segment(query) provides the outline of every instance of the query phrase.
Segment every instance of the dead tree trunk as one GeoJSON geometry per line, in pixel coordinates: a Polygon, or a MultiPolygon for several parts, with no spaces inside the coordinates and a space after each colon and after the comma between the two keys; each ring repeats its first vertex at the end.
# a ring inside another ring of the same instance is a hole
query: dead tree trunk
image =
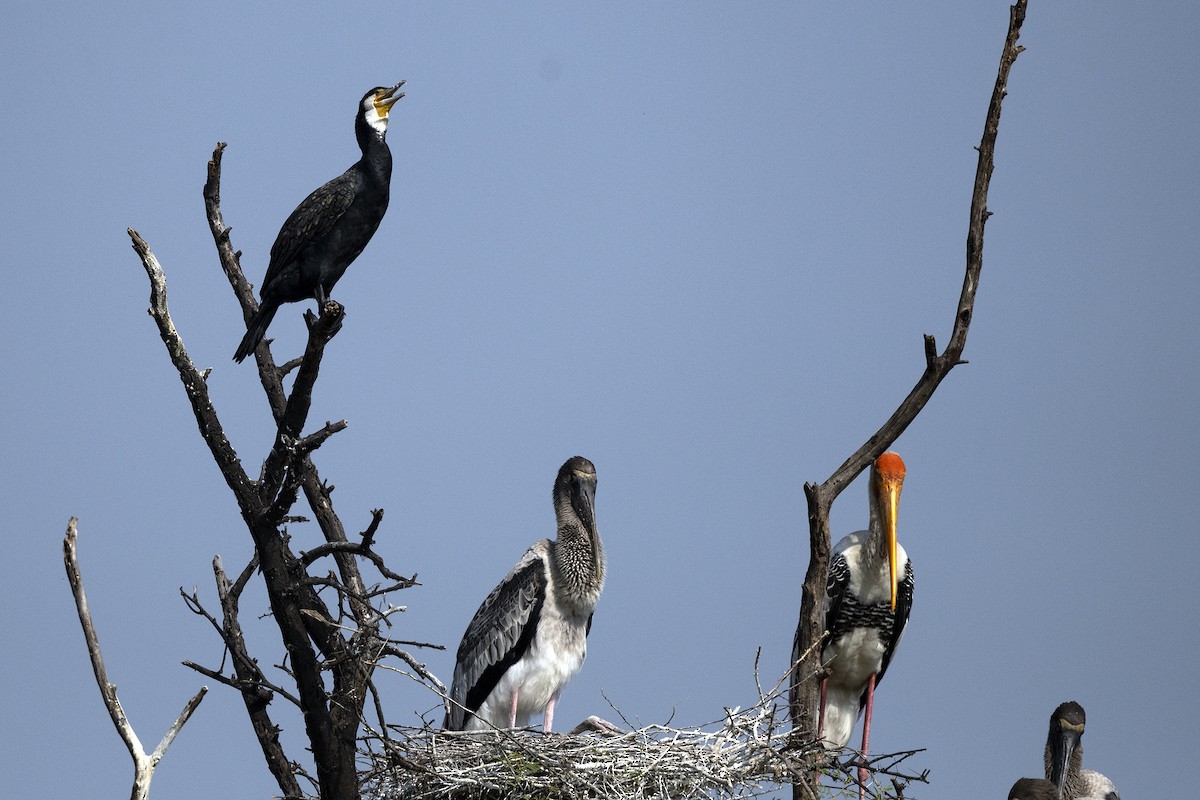
{"type": "MultiPolygon", "coordinates": [[[[330,300],[317,316],[306,312],[309,336],[303,357],[278,368],[264,347],[256,351],[259,374],[276,427],[276,438],[257,479],[248,476],[227,437],[207,391],[206,374],[195,367],[169,314],[164,271],[148,245],[133,229],[128,232],[149,278],[151,287],[150,313],[184,387],[201,434],[237,504],[254,545],[255,556],[232,582],[217,558],[213,566],[221,614],[209,614],[196,593],[184,597],[190,609],[210,622],[230,655],[228,669],[215,670],[185,661],[190,667],[239,691],[268,765],[285,798],[303,798],[302,779],[314,784],[321,800],[357,800],[360,794],[357,757],[368,694],[374,695],[373,674],[378,662],[388,656],[399,658],[433,688],[444,693],[444,687],[404,647],[439,647],[428,643],[396,641],[384,634],[394,607],[386,603],[386,594],[414,586],[414,580],[393,572],[372,548],[384,511],[374,510],[367,528],[352,541],[332,505],[331,488],[321,478],[310,456],[331,436],[347,427],[346,421],[330,423],[307,435],[303,435],[326,343],[339,331],[343,308],[330,300]],[[240,594],[257,570],[261,573],[286,653],[287,675],[295,687],[290,689],[270,681],[247,650],[238,617],[240,594]],[[312,774],[284,751],[269,706],[279,696],[300,710],[312,753],[312,774]],[[302,490],[324,539],[306,552],[295,552],[286,526],[302,490]],[[336,569],[318,577],[309,569],[323,558],[331,558],[336,569]],[[366,560],[381,577],[369,584],[361,568],[366,560]],[[293,368],[297,371],[289,394],[282,380],[293,368]],[[333,589],[329,602],[317,593],[320,588],[333,589]]],[[[207,215],[222,267],[248,319],[257,306],[219,208],[221,156],[225,145],[219,142],[209,164],[204,193],[207,215]]],[[[380,703],[374,702],[374,734],[386,739],[387,730],[380,703]]]]}
{"type": "MultiPolygon", "coordinates": [[[[942,380],[955,366],[966,362],[961,359],[973,313],[973,307],[982,267],[984,227],[988,217],[987,193],[994,166],[994,152],[1001,110],[1010,69],[1022,49],[1017,43],[1026,12],[1027,0],[1019,0],[1010,8],[1010,20],[981,141],[970,212],[966,252],[966,271],[949,343],[939,356],[933,335],[924,335],[926,369],[915,386],[888,420],[824,482],[804,485],[808,506],[810,559],[803,584],[801,608],[793,646],[793,667],[791,675],[790,710],[797,737],[805,742],[815,739],[820,678],[823,671],[819,642],[824,630],[821,609],[827,584],[831,549],[829,514],[834,499],[867,467],[893,443],[922,410],[942,380]]],[[[815,766],[805,779],[793,785],[794,800],[816,798],[821,773],[815,766]]]]}

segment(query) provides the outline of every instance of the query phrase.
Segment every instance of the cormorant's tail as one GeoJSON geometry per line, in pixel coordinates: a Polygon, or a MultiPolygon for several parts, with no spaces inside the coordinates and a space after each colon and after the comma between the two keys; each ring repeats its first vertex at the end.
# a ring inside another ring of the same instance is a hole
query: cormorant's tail
{"type": "Polygon", "coordinates": [[[236,362],[241,362],[256,349],[258,345],[263,338],[278,308],[278,304],[264,301],[248,325],[248,329],[233,357],[236,362]]]}

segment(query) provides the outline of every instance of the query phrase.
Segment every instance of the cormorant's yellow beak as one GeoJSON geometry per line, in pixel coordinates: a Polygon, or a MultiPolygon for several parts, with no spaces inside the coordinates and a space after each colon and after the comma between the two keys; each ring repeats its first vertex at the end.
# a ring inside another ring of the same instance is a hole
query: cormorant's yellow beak
{"type": "Polygon", "coordinates": [[[405,93],[399,90],[407,83],[403,80],[389,89],[381,89],[375,92],[374,106],[380,117],[386,118],[390,109],[397,101],[405,96],[405,93]]]}

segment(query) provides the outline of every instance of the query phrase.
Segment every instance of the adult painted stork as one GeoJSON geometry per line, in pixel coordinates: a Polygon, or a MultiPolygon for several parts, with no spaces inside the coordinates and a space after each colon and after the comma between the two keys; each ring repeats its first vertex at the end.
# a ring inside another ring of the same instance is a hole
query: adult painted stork
{"type": "MultiPolygon", "coordinates": [[[[822,661],[828,672],[821,685],[818,735],[830,750],[846,747],[859,714],[865,709],[862,745],[863,754],[868,751],[874,689],[886,671],[909,618],[914,586],[912,565],[896,536],[898,504],[905,473],[904,461],[894,452],[886,452],[873,463],[869,479],[869,529],[848,534],[833,549],[824,608],[825,628],[830,632],[822,650],[822,661]]],[[[860,797],[867,777],[865,766],[859,768],[860,797]]]]}
{"type": "Polygon", "coordinates": [[[594,504],[597,475],[591,461],[576,455],[561,466],[554,484],[553,500],[557,521],[557,540],[538,540],[483,602],[469,624],[459,647],[444,727],[450,731],[527,726],[531,715],[544,710],[544,732],[551,732],[555,704],[563,687],[580,670],[586,654],[586,639],[605,578],[605,557],[596,525],[594,504]]]}
{"type": "Polygon", "coordinates": [[[1008,791],[1008,800],[1058,800],[1058,789],[1052,782],[1039,778],[1020,778],[1008,791]]]}
{"type": "Polygon", "coordinates": [[[1082,769],[1082,747],[1081,738],[1084,732],[1086,715],[1081,705],[1073,701],[1068,701],[1057,707],[1051,716],[1048,735],[1044,753],[1045,777],[1054,784],[1062,800],[1119,800],[1119,795],[1113,783],[1105,776],[1095,771],[1082,769]]]}

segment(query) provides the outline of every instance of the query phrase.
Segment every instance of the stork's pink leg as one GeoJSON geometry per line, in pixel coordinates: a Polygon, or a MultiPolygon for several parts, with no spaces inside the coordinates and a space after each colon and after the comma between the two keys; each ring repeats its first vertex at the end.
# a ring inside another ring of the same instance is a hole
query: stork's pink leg
{"type": "Polygon", "coordinates": [[[549,734],[552,730],[552,723],[554,710],[557,700],[557,693],[551,697],[546,706],[544,720],[544,732],[549,734]]]}
{"type": "Polygon", "coordinates": [[[859,799],[863,800],[868,773],[865,765],[869,746],[869,738],[873,706],[873,696],[876,680],[876,673],[871,673],[868,683],[866,697],[866,704],[863,728],[862,761],[858,771],[859,779],[859,799]]]}
{"type": "Polygon", "coordinates": [[[823,738],[823,728],[826,710],[827,688],[827,678],[823,678],[821,683],[819,705],[819,715],[817,733],[818,742],[823,738]]]}
{"type": "Polygon", "coordinates": [[[519,687],[514,687],[512,694],[510,713],[509,728],[511,729],[516,728],[516,722],[519,687]]]}

